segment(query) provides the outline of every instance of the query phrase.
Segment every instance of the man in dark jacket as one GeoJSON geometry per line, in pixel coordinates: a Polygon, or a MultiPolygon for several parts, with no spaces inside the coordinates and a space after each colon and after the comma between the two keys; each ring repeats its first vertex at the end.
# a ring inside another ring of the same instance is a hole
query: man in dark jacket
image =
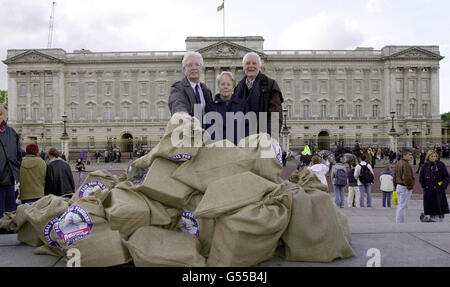
{"type": "Polygon", "coordinates": [[[203,59],[200,53],[191,51],[189,51],[183,56],[182,65],[185,76],[182,80],[177,82],[172,85],[168,105],[172,115],[177,112],[185,112],[193,116],[200,117],[199,121],[205,112],[205,108],[208,102],[212,102],[212,95],[211,91],[207,86],[200,82],[200,78],[203,70],[203,59]],[[196,115],[194,113],[194,105],[201,105],[202,114],[196,115]]]}
{"type": "Polygon", "coordinates": [[[257,53],[251,52],[245,55],[243,59],[243,67],[245,75],[241,81],[238,84],[235,90],[235,94],[240,98],[246,100],[249,106],[249,111],[255,113],[258,121],[258,131],[264,131],[264,123],[267,128],[267,133],[278,139],[282,124],[283,119],[282,114],[282,107],[283,99],[281,91],[276,81],[268,77],[264,74],[260,72],[262,64],[260,56],[257,53]],[[271,117],[273,112],[280,114],[278,122],[279,126],[273,128],[278,128],[278,134],[272,134],[271,117]],[[265,123],[260,122],[260,112],[267,112],[267,122],[265,123]]]}
{"type": "Polygon", "coordinates": [[[7,125],[8,117],[8,111],[6,106],[0,104],[0,218],[3,217],[4,212],[11,212],[16,210],[16,205],[15,184],[19,182],[20,164],[21,166],[22,158],[19,142],[19,136],[13,129],[7,125]]]}

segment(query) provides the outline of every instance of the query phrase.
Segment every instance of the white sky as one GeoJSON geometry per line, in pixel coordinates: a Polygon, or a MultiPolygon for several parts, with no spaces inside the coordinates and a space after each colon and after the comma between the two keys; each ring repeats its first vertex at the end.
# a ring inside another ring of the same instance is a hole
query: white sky
{"type": "MultiPolygon", "coordinates": [[[[263,36],[265,40],[264,49],[354,49],[359,46],[370,47],[380,49],[387,45],[440,45],[440,54],[446,57],[441,61],[440,78],[440,113],[450,112],[450,67],[449,63],[450,51],[450,0],[280,0],[276,1],[256,0],[225,0],[226,36],[263,36]]],[[[222,13],[216,10],[223,0],[56,0],[53,40],[53,48],[61,48],[69,52],[83,48],[96,52],[115,51],[185,50],[185,39],[189,36],[223,36],[222,13]]],[[[6,59],[6,49],[47,48],[49,20],[52,0],[0,0],[0,60],[6,59]]],[[[7,89],[6,65],[0,62],[0,89],[7,89]]]]}

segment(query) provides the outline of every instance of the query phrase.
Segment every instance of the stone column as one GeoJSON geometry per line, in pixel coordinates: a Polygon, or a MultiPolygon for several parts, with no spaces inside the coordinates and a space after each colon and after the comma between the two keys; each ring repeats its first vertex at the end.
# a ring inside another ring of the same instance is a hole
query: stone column
{"type": "Polygon", "coordinates": [[[405,116],[411,116],[410,114],[408,96],[409,91],[408,90],[408,77],[409,67],[403,67],[403,99],[404,112],[405,116]]]}
{"type": "Polygon", "coordinates": [[[26,86],[27,84],[26,99],[27,104],[26,107],[26,120],[30,120],[32,118],[31,109],[31,99],[32,97],[31,92],[32,88],[31,79],[31,72],[29,71],[27,72],[26,73],[26,86]]]}
{"type": "Polygon", "coordinates": [[[18,115],[18,104],[17,106],[18,101],[17,96],[18,98],[17,91],[17,73],[15,72],[9,72],[8,75],[8,122],[13,123],[17,122],[18,118],[17,113],[18,115]]]}
{"type": "Polygon", "coordinates": [[[335,86],[336,77],[335,72],[336,74],[336,69],[334,68],[330,68],[328,69],[329,75],[329,93],[330,107],[329,116],[333,116],[337,117],[336,98],[336,84],[335,86]]]}
{"type": "Polygon", "coordinates": [[[416,82],[417,80],[416,86],[416,90],[417,108],[417,115],[418,117],[422,117],[423,116],[422,103],[423,103],[422,98],[422,73],[423,67],[417,67],[416,70],[416,82]]]}
{"type": "Polygon", "coordinates": [[[431,113],[432,119],[440,119],[439,102],[439,67],[432,67],[431,70],[431,78],[430,85],[431,91],[430,95],[431,103],[431,113]]]}
{"type": "Polygon", "coordinates": [[[311,83],[311,93],[313,101],[311,106],[310,115],[313,119],[315,115],[316,116],[320,118],[320,106],[317,100],[318,100],[317,97],[314,101],[314,95],[319,95],[320,92],[319,87],[318,77],[319,69],[315,68],[312,68],[311,71],[312,76],[311,83]]]}
{"type": "Polygon", "coordinates": [[[353,107],[353,93],[352,84],[353,78],[352,80],[353,69],[349,68],[346,68],[346,78],[347,78],[345,90],[346,90],[347,100],[347,114],[352,115],[354,118],[355,114],[354,113],[355,111],[353,107]]]}
{"type": "Polygon", "coordinates": [[[386,66],[383,71],[383,95],[382,95],[384,106],[384,117],[385,119],[389,119],[390,113],[391,111],[395,111],[395,109],[393,106],[393,101],[391,91],[392,90],[390,82],[390,69],[386,66]]]}

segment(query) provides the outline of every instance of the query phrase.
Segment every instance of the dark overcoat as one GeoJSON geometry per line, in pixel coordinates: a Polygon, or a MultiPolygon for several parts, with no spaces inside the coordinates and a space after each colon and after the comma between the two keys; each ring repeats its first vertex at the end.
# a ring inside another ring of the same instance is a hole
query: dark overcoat
{"type": "Polygon", "coordinates": [[[445,192],[449,184],[449,174],[447,168],[444,163],[438,160],[434,164],[428,161],[422,166],[420,173],[420,183],[423,189],[423,195],[424,215],[442,215],[448,213],[450,213],[447,198],[445,192]],[[438,182],[442,182],[441,186],[438,182]]]}

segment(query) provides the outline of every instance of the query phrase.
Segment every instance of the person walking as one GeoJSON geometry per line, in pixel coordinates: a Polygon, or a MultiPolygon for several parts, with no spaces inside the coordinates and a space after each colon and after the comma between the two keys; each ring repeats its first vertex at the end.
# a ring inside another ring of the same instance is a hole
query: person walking
{"type": "Polygon", "coordinates": [[[422,149],[420,155],[419,166],[416,172],[416,174],[419,174],[421,169],[421,168],[425,162],[426,153],[424,149],[422,149]]]}
{"type": "Polygon", "coordinates": [[[322,184],[326,185],[328,188],[328,184],[326,179],[326,175],[329,171],[329,166],[326,165],[321,163],[320,158],[319,156],[313,156],[311,160],[311,166],[307,168],[309,170],[316,175],[319,180],[320,180],[322,184]]]}
{"type": "Polygon", "coordinates": [[[44,160],[40,157],[39,153],[39,149],[37,144],[28,144],[26,147],[26,155],[23,159],[20,169],[19,181],[20,183],[20,193],[19,198],[22,203],[32,203],[38,200],[44,196],[45,180],[46,178],[47,166],[44,160]]]}
{"type": "Polygon", "coordinates": [[[367,207],[371,207],[371,186],[374,182],[374,173],[371,165],[366,162],[366,155],[362,154],[360,158],[361,161],[355,168],[354,176],[357,180],[360,191],[360,206],[364,208],[364,194],[367,194],[367,207]]]}
{"type": "Polygon", "coordinates": [[[5,105],[1,104],[0,107],[0,179],[0,218],[2,218],[5,212],[12,212],[16,210],[16,200],[15,187],[19,180],[20,167],[22,162],[22,155],[19,142],[19,137],[14,129],[7,125],[8,119],[8,111],[5,105]]]}
{"type": "Polygon", "coordinates": [[[409,162],[412,158],[412,154],[411,150],[407,149],[403,149],[401,153],[403,157],[396,163],[394,171],[394,186],[397,192],[398,198],[398,203],[396,213],[396,223],[403,223],[405,220],[407,206],[413,190],[414,186],[414,178],[412,168],[409,162]]]}
{"type": "Polygon", "coordinates": [[[390,168],[390,165],[386,165],[385,169],[382,172],[379,179],[380,179],[380,189],[382,192],[382,206],[390,208],[391,207],[392,193],[394,191],[393,174],[390,168]]]}
{"type": "Polygon", "coordinates": [[[49,161],[47,166],[47,170],[45,184],[45,195],[52,194],[59,196],[74,193],[75,187],[73,176],[71,169],[69,165],[66,161],[61,158],[61,153],[55,148],[51,148],[48,152],[49,161]]]}
{"type": "Polygon", "coordinates": [[[81,185],[83,181],[83,177],[82,172],[86,171],[85,170],[85,166],[81,158],[77,160],[75,168],[76,168],[78,176],[78,181],[79,185],[81,185]]]}
{"type": "Polygon", "coordinates": [[[419,181],[423,189],[423,202],[424,212],[421,218],[422,221],[435,222],[437,216],[440,223],[443,221],[445,214],[450,213],[447,198],[445,192],[449,184],[449,174],[447,168],[444,163],[439,160],[437,152],[430,150],[426,156],[426,161],[421,170],[419,178],[419,181]],[[429,217],[429,220],[424,220],[425,218],[429,217]]]}
{"type": "Polygon", "coordinates": [[[334,188],[335,198],[335,202],[338,207],[343,208],[345,204],[345,187],[347,183],[347,175],[346,168],[341,162],[341,157],[337,157],[335,160],[336,164],[332,166],[331,175],[331,180],[334,188]]]}
{"type": "Polygon", "coordinates": [[[351,163],[351,168],[348,172],[347,176],[348,180],[348,197],[347,201],[348,207],[353,207],[353,203],[355,207],[360,207],[360,190],[358,186],[358,183],[354,176],[355,169],[356,165],[356,161],[351,163]]]}

